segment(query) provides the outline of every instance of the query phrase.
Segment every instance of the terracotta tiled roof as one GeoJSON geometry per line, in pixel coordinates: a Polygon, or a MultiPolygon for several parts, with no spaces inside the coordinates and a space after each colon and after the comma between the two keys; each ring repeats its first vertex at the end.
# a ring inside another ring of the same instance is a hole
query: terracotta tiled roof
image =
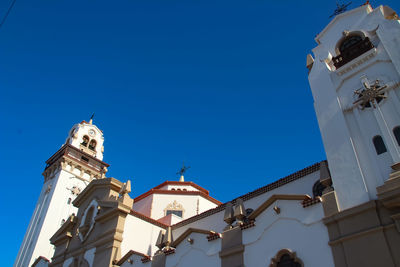
{"type": "MultiPolygon", "coordinates": [[[[319,162],[296,172],[287,176],[267,185],[246,194],[238,197],[243,199],[245,201],[253,198],[275,189],[282,186],[299,179],[310,174],[314,173],[320,169],[320,162],[319,162]]],[[[213,209],[208,210],[202,213],[189,218],[178,223],[172,226],[173,230],[183,226],[212,215],[222,211],[225,209],[225,205],[230,202],[233,204],[235,204],[237,197],[233,200],[225,203],[213,209]]]]}
{"type": "Polygon", "coordinates": [[[223,203],[219,201],[218,201],[202,191],[185,191],[179,190],[181,191],[175,190],[169,190],[157,189],[153,188],[147,192],[135,198],[134,199],[135,204],[136,203],[141,200],[153,194],[164,194],[183,195],[199,195],[218,205],[220,205],[223,203]]]}
{"type": "Polygon", "coordinates": [[[190,181],[186,182],[174,181],[166,181],[161,184],[153,188],[155,189],[159,189],[167,185],[182,185],[191,186],[207,194],[209,194],[209,191],[198,185],[190,181]]]}

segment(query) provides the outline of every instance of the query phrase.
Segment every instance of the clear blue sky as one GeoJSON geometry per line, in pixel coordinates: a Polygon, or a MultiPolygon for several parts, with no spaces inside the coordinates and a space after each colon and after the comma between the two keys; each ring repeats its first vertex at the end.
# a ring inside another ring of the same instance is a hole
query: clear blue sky
{"type": "MultiPolygon", "coordinates": [[[[325,158],[307,79],[306,56],[316,44],[313,37],[325,27],[336,6],[335,1],[202,0],[158,0],[78,1],[74,0],[46,1],[17,0],[6,22],[0,30],[0,115],[2,128],[0,132],[3,209],[1,221],[3,233],[1,245],[3,266],[12,266],[43,183],[42,173],[45,161],[60,148],[72,126],[96,113],[94,122],[105,134],[105,152],[104,161],[110,164],[108,176],[124,181],[131,178],[133,187],[132,197],[138,195],[166,180],[178,180],[176,173],[184,160],[191,167],[185,178],[210,190],[212,196],[225,202],[321,160],[325,158]]],[[[0,5],[0,17],[4,16],[11,0],[1,0],[0,5]]],[[[389,0],[384,2],[399,12],[400,1],[389,0]]],[[[352,9],[365,1],[353,1],[352,9]]],[[[375,7],[382,2],[371,1],[375,7]]]]}

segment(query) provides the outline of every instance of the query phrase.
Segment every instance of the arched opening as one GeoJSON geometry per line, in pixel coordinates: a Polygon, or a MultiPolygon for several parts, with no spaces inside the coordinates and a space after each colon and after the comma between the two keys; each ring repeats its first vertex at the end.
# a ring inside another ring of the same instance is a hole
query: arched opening
{"type": "Polygon", "coordinates": [[[315,198],[319,196],[319,197],[322,196],[323,192],[323,190],[327,187],[321,183],[319,179],[318,181],[315,182],[312,189],[313,191],[313,198],[315,198]]]}
{"type": "Polygon", "coordinates": [[[382,137],[379,135],[378,135],[373,138],[373,143],[377,154],[379,155],[383,153],[387,152],[387,149],[384,142],[382,137]]]}
{"type": "Polygon", "coordinates": [[[89,137],[85,135],[84,137],[83,135],[83,140],[81,144],[82,145],[86,147],[88,145],[89,141],[89,137]]]}
{"type": "Polygon", "coordinates": [[[67,204],[71,204],[72,200],[71,198],[68,198],[67,204]]]}
{"type": "Polygon", "coordinates": [[[93,139],[92,139],[89,144],[89,149],[93,150],[94,151],[96,147],[97,142],[93,139]]]}
{"type": "Polygon", "coordinates": [[[368,51],[374,47],[367,36],[366,38],[363,33],[359,32],[354,32],[352,33],[347,33],[345,37],[338,42],[337,49],[337,56],[332,58],[335,68],[339,68],[352,60],[368,51]]]}
{"type": "Polygon", "coordinates": [[[282,249],[277,253],[275,257],[271,259],[270,267],[303,267],[304,265],[302,261],[298,258],[297,259],[296,253],[288,249],[282,249]]]}
{"type": "Polygon", "coordinates": [[[393,130],[393,133],[398,145],[400,146],[400,126],[396,126],[393,130]]]}
{"type": "Polygon", "coordinates": [[[280,258],[279,262],[277,263],[277,267],[301,267],[300,263],[296,262],[293,258],[291,258],[289,254],[283,254],[280,258]]]}

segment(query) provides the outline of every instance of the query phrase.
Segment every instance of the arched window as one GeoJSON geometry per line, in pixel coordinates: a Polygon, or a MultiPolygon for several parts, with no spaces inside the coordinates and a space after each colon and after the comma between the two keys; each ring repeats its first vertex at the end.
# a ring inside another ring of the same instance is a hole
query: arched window
{"type": "Polygon", "coordinates": [[[387,150],[384,142],[381,136],[379,135],[378,135],[373,138],[373,143],[377,154],[379,155],[383,153],[387,152],[387,150]]]}
{"type": "Polygon", "coordinates": [[[396,126],[393,130],[393,133],[398,144],[400,147],[400,126],[396,126]]]}
{"type": "Polygon", "coordinates": [[[90,142],[89,147],[90,148],[88,149],[95,150],[96,144],[97,144],[95,140],[93,138],[90,142]]]}
{"type": "Polygon", "coordinates": [[[67,204],[71,204],[72,199],[70,198],[68,198],[67,204]]]}
{"type": "Polygon", "coordinates": [[[85,135],[84,137],[83,135],[83,140],[81,144],[82,145],[86,147],[88,145],[89,141],[89,137],[85,135]]]}
{"type": "Polygon", "coordinates": [[[270,267],[303,267],[304,265],[302,261],[298,258],[297,257],[295,252],[293,252],[288,249],[281,249],[276,255],[273,259],[271,259],[270,267]]]}

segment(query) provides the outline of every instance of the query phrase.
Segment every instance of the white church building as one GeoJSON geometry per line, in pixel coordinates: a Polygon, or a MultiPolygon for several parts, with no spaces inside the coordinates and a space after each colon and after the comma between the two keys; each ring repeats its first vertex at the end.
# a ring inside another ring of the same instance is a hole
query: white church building
{"type": "Polygon", "coordinates": [[[400,266],[400,21],[398,15],[388,6],[372,7],[368,4],[337,15],[315,38],[317,45],[307,57],[308,76],[327,160],[314,164],[226,203],[222,203],[212,197],[208,190],[190,181],[185,181],[183,166],[180,181],[167,181],[134,198],[130,197],[131,183],[106,177],[108,164],[103,161],[103,132],[91,121],[83,121],[73,126],[63,146],[46,161],[43,187],[14,266],[100,267],[104,266],[183,267],[211,266],[234,267],[244,266],[297,267],[363,266],[380,267],[400,266]]]}

